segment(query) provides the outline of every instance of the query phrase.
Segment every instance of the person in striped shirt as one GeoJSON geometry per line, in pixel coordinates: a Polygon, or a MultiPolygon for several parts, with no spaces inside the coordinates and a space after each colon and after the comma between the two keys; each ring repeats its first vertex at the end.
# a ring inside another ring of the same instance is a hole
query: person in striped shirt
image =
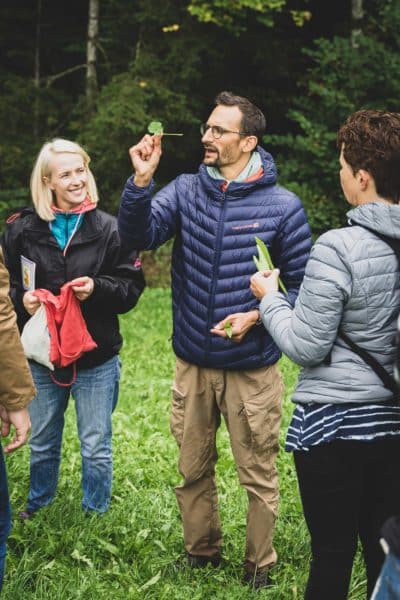
{"type": "Polygon", "coordinates": [[[344,196],[352,208],[347,214],[349,226],[324,233],[314,244],[294,309],[278,290],[278,270],[259,272],[251,278],[251,290],[261,300],[260,312],[264,325],[282,351],[302,367],[293,397],[296,407],[287,433],[286,450],[293,451],[304,514],[311,538],[312,558],[305,596],[306,600],[343,600],[347,598],[354,556],[360,539],[366,565],[368,598],[372,592],[385,556],[379,543],[381,527],[387,518],[397,513],[400,505],[400,480],[398,473],[400,450],[400,409],[395,396],[371,367],[345,342],[346,337],[373,356],[391,377],[395,358],[395,335],[400,306],[399,262],[393,247],[400,239],[400,113],[375,110],[360,110],[349,116],[338,132],[340,179],[344,196]],[[391,238],[391,245],[381,237],[391,238]]]}

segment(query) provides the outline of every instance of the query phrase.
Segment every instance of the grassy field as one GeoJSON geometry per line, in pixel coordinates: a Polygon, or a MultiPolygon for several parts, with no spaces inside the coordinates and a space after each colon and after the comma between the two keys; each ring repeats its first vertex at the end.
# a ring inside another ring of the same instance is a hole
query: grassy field
{"type": "MultiPolygon", "coordinates": [[[[274,570],[274,587],[256,593],[241,583],[245,533],[246,496],[238,483],[225,426],[220,427],[218,444],[220,456],[217,469],[221,515],[224,528],[224,555],[226,562],[223,568],[198,570],[177,569],[175,563],[183,552],[181,525],[174,493],[180,478],[176,468],[177,449],[169,430],[170,387],[174,361],[170,346],[171,323],[169,292],[163,289],[147,289],[136,309],[121,319],[125,342],[122,354],[123,368],[120,398],[114,416],[114,483],[111,510],[103,516],[84,517],[80,508],[80,456],[72,401],[67,411],[62,464],[57,498],[29,522],[21,523],[16,517],[10,538],[6,578],[2,598],[6,600],[44,599],[48,600],[163,599],[191,600],[265,598],[277,600],[302,599],[310,557],[308,534],[303,520],[291,455],[281,451],[279,459],[281,501],[275,541],[279,561],[274,570]]],[[[28,447],[7,458],[12,505],[15,514],[23,508],[28,490],[28,447]]],[[[280,362],[286,385],[282,434],[282,445],[292,409],[290,395],[296,380],[297,368],[285,358],[280,362]]],[[[365,599],[364,571],[358,558],[352,582],[350,600],[365,599]]]]}

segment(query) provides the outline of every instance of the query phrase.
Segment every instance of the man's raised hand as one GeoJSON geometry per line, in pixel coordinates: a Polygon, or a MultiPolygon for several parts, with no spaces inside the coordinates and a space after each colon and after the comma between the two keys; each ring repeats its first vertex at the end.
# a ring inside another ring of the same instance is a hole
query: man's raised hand
{"type": "Polygon", "coordinates": [[[136,185],[140,187],[147,187],[150,183],[159,163],[162,151],[161,146],[161,136],[157,135],[150,135],[146,134],[138,143],[130,148],[129,152],[134,171],[134,176],[133,180],[136,185]]]}

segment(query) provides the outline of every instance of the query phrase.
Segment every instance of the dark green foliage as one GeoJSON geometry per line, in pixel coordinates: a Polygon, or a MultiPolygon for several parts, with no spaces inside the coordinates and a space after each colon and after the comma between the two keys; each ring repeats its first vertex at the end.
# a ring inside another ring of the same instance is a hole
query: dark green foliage
{"type": "Polygon", "coordinates": [[[0,139],[0,178],[2,185],[9,187],[28,186],[31,171],[42,142],[56,136],[63,136],[65,124],[71,116],[72,100],[62,91],[56,90],[51,87],[36,89],[32,79],[9,74],[0,85],[0,120],[2,133],[0,139]],[[38,135],[41,141],[38,145],[38,135]]]}
{"type": "MultiPolygon", "coordinates": [[[[29,194],[27,188],[12,188],[10,189],[4,188],[0,190],[0,224],[5,223],[8,218],[13,214],[17,212],[22,208],[30,204],[29,194]]],[[[0,234],[3,228],[0,225],[0,234]]]]}
{"type": "MultiPolygon", "coordinates": [[[[147,80],[145,88],[140,85],[142,80],[138,78],[134,66],[128,72],[114,76],[112,80],[104,86],[99,95],[97,112],[79,132],[78,138],[88,150],[93,162],[93,168],[100,192],[102,205],[112,212],[116,211],[122,189],[126,179],[133,173],[127,150],[146,133],[148,119],[153,116],[162,115],[164,121],[171,130],[182,127],[182,123],[189,123],[193,118],[184,96],[159,83],[147,80]],[[176,121],[179,114],[179,123],[176,121]]],[[[184,150],[176,140],[172,145],[176,161],[183,157],[184,150]]],[[[164,145],[167,149],[171,147],[168,140],[164,145]]]]}
{"type": "Polygon", "coordinates": [[[314,240],[321,234],[330,229],[341,227],[345,224],[345,217],[346,211],[350,209],[340,191],[334,198],[332,196],[326,197],[317,188],[316,190],[311,186],[304,183],[288,182],[286,187],[294,192],[302,201],[306,211],[312,234],[314,240]]]}
{"type": "Polygon", "coordinates": [[[17,76],[9,76],[0,86],[0,121],[3,125],[0,140],[0,179],[3,186],[9,188],[27,184],[32,164],[34,146],[31,109],[34,101],[34,89],[31,81],[17,76]]]}
{"type": "Polygon", "coordinates": [[[277,155],[280,179],[301,197],[306,207],[314,235],[343,223],[347,207],[343,199],[338,177],[339,166],[338,162],[339,150],[336,144],[336,132],[349,114],[361,108],[375,108],[398,111],[400,92],[400,55],[398,51],[400,40],[400,12],[399,3],[380,2],[382,12],[377,12],[377,20],[371,19],[363,34],[358,39],[358,47],[353,47],[349,37],[335,37],[331,40],[319,38],[312,49],[304,49],[303,54],[307,57],[309,66],[306,75],[299,85],[299,93],[288,115],[295,125],[295,132],[282,135],[266,136],[265,141],[277,155]]]}

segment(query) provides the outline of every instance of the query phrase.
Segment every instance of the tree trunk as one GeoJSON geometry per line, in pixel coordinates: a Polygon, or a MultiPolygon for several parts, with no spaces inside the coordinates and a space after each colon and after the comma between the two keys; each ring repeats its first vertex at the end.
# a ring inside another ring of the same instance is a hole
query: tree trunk
{"type": "Polygon", "coordinates": [[[97,40],[99,24],[99,0],[90,0],[89,3],[88,28],[87,51],[86,87],[86,93],[87,103],[89,114],[94,111],[98,87],[97,78],[97,40]]]}
{"type": "Polygon", "coordinates": [[[39,135],[40,102],[40,63],[40,48],[41,24],[42,0],[37,0],[37,10],[36,33],[35,47],[34,70],[34,85],[36,90],[33,109],[33,130],[34,138],[37,142],[39,135]]]}
{"type": "Polygon", "coordinates": [[[364,14],[363,5],[363,0],[351,0],[352,12],[352,25],[351,40],[353,48],[358,48],[358,41],[359,37],[362,33],[361,24],[364,14]]]}

